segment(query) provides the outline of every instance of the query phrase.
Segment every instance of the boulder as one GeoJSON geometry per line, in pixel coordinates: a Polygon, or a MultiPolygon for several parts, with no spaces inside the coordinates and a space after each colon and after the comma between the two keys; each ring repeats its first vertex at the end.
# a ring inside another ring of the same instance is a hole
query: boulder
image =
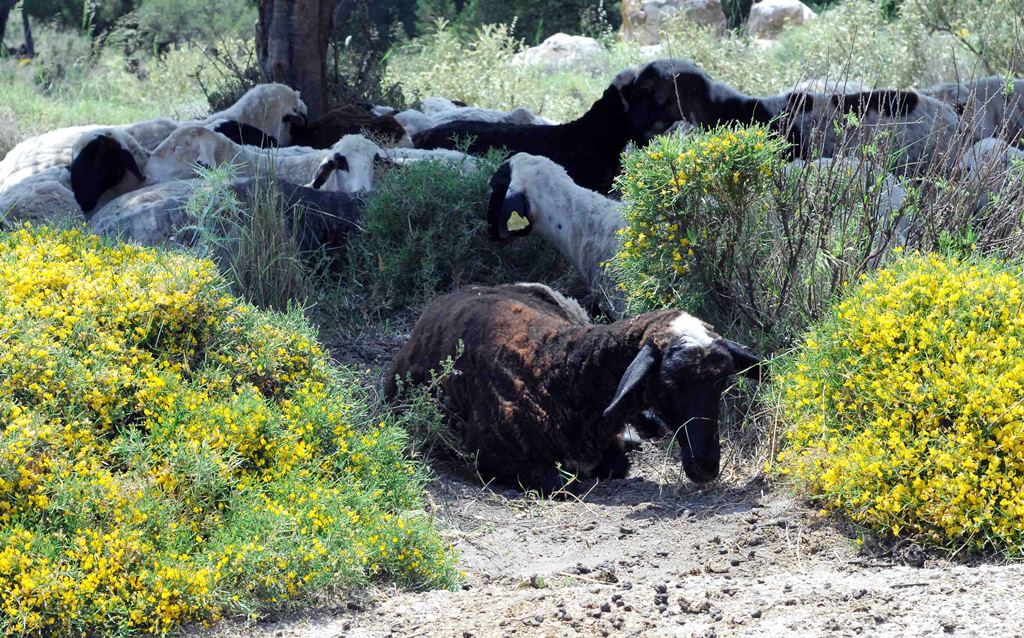
{"type": "Polygon", "coordinates": [[[665,20],[674,15],[681,12],[689,19],[699,25],[712,27],[716,35],[723,35],[727,27],[727,22],[720,0],[623,0],[623,35],[626,39],[635,41],[643,45],[651,45],[659,43],[659,32],[665,20]]]}
{"type": "Polygon", "coordinates": [[[545,40],[538,46],[531,47],[515,55],[512,62],[514,66],[537,67],[547,73],[580,71],[597,74],[606,72],[608,54],[604,47],[596,40],[590,37],[570,35],[563,33],[556,33],[545,40]]]}
{"type": "Polygon", "coordinates": [[[747,32],[752,38],[763,39],[772,39],[776,37],[788,26],[799,25],[816,17],[816,13],[807,6],[798,0],[762,0],[752,5],[746,28],[747,32]]]}

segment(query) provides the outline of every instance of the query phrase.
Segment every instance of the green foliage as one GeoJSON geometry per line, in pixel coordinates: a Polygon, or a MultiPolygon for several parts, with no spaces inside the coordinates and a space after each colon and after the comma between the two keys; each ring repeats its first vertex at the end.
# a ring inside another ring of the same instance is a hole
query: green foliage
{"type": "Polygon", "coordinates": [[[499,157],[494,154],[480,162],[480,169],[465,176],[456,167],[437,161],[415,162],[388,172],[378,179],[374,192],[367,200],[363,226],[365,231],[350,247],[353,275],[365,288],[374,307],[416,306],[461,285],[507,283],[518,281],[551,281],[565,274],[566,268],[559,255],[542,241],[528,238],[506,246],[491,241],[487,236],[485,214],[489,192],[488,181],[499,162],[499,157]]]}
{"type": "Polygon", "coordinates": [[[812,318],[823,312],[844,282],[884,260],[898,235],[899,219],[889,211],[892,185],[882,172],[859,160],[839,160],[786,167],[782,159],[787,143],[759,127],[747,128],[722,128],[696,134],[656,138],[648,148],[628,154],[618,183],[627,204],[627,226],[623,232],[623,248],[608,266],[625,296],[629,314],[665,307],[685,307],[766,354],[787,346],[812,318]]]}
{"type": "Polygon", "coordinates": [[[966,0],[958,2],[949,2],[942,0],[905,0],[900,12],[901,18],[921,24],[926,29],[944,34],[972,53],[971,67],[977,65],[979,75],[992,74],[1019,75],[1024,72],[1024,50],[1021,45],[1024,34],[1024,5],[1018,0],[966,0]]]}
{"type": "Polygon", "coordinates": [[[807,333],[794,353],[779,360],[769,404],[775,407],[786,432],[776,468],[828,510],[838,512],[877,533],[958,552],[964,549],[995,550],[1017,558],[1024,552],[1024,408],[1020,400],[1024,371],[1024,278],[1019,268],[1002,262],[973,258],[965,260],[914,254],[863,280],[822,321],[807,333]]]}
{"type": "Polygon", "coordinates": [[[139,6],[139,0],[113,0],[102,2],[83,0],[24,0],[23,5],[30,16],[36,19],[55,23],[61,26],[81,32],[98,34],[108,31],[119,19],[139,6]]]}
{"type": "Polygon", "coordinates": [[[240,38],[251,38],[253,25],[257,18],[255,5],[247,0],[221,0],[217,2],[209,2],[202,0],[143,0],[138,7],[119,21],[117,30],[112,36],[112,41],[122,45],[127,52],[143,51],[154,52],[165,52],[170,45],[191,42],[203,44],[217,44],[240,38]]]}
{"type": "Polygon", "coordinates": [[[228,295],[213,263],[183,254],[109,243],[80,231],[24,230],[0,235],[0,416],[0,633],[27,636],[165,634],[188,622],[215,620],[227,614],[258,615],[292,600],[307,600],[324,591],[392,582],[411,587],[452,586],[456,578],[450,551],[420,509],[424,474],[408,457],[402,418],[375,410],[358,374],[333,366],[300,313],[266,313],[228,295]]]}
{"type": "Polygon", "coordinates": [[[555,33],[562,32],[573,34],[597,35],[619,28],[621,17],[616,3],[605,0],[570,0],[559,2],[548,2],[541,0],[467,0],[457,2],[453,0],[417,0],[417,26],[420,33],[429,33],[438,18],[449,21],[458,32],[469,33],[483,26],[497,24],[514,25],[515,35],[531,44],[537,44],[555,33]]]}
{"type": "Polygon", "coordinates": [[[186,210],[192,219],[199,252],[214,259],[235,293],[261,308],[283,310],[296,305],[304,305],[317,281],[319,261],[313,256],[301,254],[296,233],[297,225],[288,223],[288,217],[300,218],[303,213],[301,206],[286,206],[276,181],[272,179],[251,181],[250,196],[244,205],[230,187],[231,175],[227,168],[210,170],[199,169],[204,183],[193,192],[186,205],[186,210]]]}

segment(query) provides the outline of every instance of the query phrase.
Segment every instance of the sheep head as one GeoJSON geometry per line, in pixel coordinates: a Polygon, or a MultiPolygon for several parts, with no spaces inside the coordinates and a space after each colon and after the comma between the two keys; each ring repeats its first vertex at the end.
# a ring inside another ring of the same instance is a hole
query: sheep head
{"type": "Polygon", "coordinates": [[[194,178],[196,165],[212,167],[231,162],[240,152],[241,148],[222,135],[201,126],[186,126],[178,129],[155,149],[146,165],[145,172],[147,183],[156,183],[178,179],[194,178]]]}
{"type": "Polygon", "coordinates": [[[494,240],[505,240],[529,234],[532,228],[530,205],[521,182],[519,170],[513,170],[523,157],[528,158],[532,156],[520,153],[501,164],[489,181],[491,192],[489,200],[487,216],[490,238],[494,240]]]}
{"type": "Polygon", "coordinates": [[[707,324],[681,311],[657,323],[622,376],[614,397],[604,412],[606,417],[630,404],[637,413],[648,409],[665,421],[676,434],[684,472],[694,482],[708,482],[719,475],[721,452],[718,421],[721,396],[733,376],[738,373],[760,379],[759,358],[734,343],[715,334],[707,324]]]}
{"type": "Polygon", "coordinates": [[[145,179],[139,166],[139,160],[133,152],[143,153],[136,143],[129,139],[128,134],[110,129],[102,129],[84,136],[72,148],[72,159],[69,169],[72,190],[76,201],[87,217],[92,213],[104,193],[122,182],[126,175],[130,174],[141,182],[145,179]]]}
{"type": "Polygon", "coordinates": [[[317,169],[309,188],[357,194],[372,191],[375,169],[377,165],[392,163],[378,145],[361,135],[350,134],[345,136],[331,147],[317,169]]]}
{"type": "Polygon", "coordinates": [[[282,146],[287,146],[291,142],[291,126],[305,126],[308,110],[298,91],[280,83],[270,83],[255,86],[243,95],[236,103],[221,114],[224,117],[252,126],[277,139],[282,146]]]}

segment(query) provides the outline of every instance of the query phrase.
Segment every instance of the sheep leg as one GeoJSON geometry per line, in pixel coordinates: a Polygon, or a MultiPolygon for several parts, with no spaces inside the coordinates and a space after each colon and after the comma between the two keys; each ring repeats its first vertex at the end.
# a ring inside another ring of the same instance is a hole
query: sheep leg
{"type": "Polygon", "coordinates": [[[524,491],[535,491],[547,496],[563,490],[572,488],[567,478],[561,474],[555,464],[548,462],[523,462],[517,464],[511,474],[509,483],[524,491]]]}
{"type": "Polygon", "coordinates": [[[630,463],[620,438],[616,437],[604,452],[601,460],[595,470],[594,475],[599,479],[618,479],[625,478],[628,474],[630,467],[630,463]]]}

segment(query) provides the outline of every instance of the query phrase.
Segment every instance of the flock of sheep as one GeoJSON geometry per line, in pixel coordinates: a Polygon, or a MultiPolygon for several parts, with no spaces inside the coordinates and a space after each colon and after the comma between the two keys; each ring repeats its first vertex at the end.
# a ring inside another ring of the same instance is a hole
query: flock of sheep
{"type": "Polygon", "coordinates": [[[302,246],[341,244],[357,226],[363,194],[373,190],[376,171],[411,162],[438,159],[466,172],[479,170],[474,155],[496,148],[512,153],[491,178],[486,220],[492,240],[505,240],[534,232],[566,256],[612,324],[598,324],[574,301],[539,283],[467,288],[440,298],[430,304],[386,373],[385,394],[394,400],[405,383],[423,384],[448,356],[456,357],[455,372],[442,380],[443,396],[467,451],[476,456],[479,472],[512,485],[548,493],[576,485],[576,479],[624,477],[630,467],[625,452],[630,426],[647,435],[675,433],[685,474],[694,481],[712,481],[719,473],[718,411],[721,393],[736,374],[760,378],[759,358],[684,312],[670,309],[622,319],[622,304],[600,265],[618,252],[618,230],[624,225],[622,204],[612,195],[626,147],[644,145],[660,133],[733,124],[764,124],[788,140],[794,162],[833,157],[844,149],[869,144],[884,132],[894,150],[889,170],[910,179],[936,167],[970,171],[983,162],[1008,162],[1023,155],[1016,147],[1024,137],[1024,80],[1011,83],[995,77],[922,91],[872,90],[851,83],[806,82],[779,96],[747,96],[716,80],[688,61],[665,59],[621,71],[586,113],[573,122],[554,124],[522,108],[507,112],[472,107],[440,98],[424,99],[420,109],[398,112],[386,107],[341,106],[310,124],[300,94],[281,84],[258,85],[228,109],[197,121],[154,120],[121,126],[81,126],[51,132],[19,143],[0,163],[0,224],[49,223],[70,214],[86,220],[92,232],[148,244],[189,243],[184,204],[200,183],[198,168],[231,164],[235,191],[244,198],[254,182],[274,180],[299,210],[302,246]],[[468,139],[468,155],[454,149],[468,139]]]}

